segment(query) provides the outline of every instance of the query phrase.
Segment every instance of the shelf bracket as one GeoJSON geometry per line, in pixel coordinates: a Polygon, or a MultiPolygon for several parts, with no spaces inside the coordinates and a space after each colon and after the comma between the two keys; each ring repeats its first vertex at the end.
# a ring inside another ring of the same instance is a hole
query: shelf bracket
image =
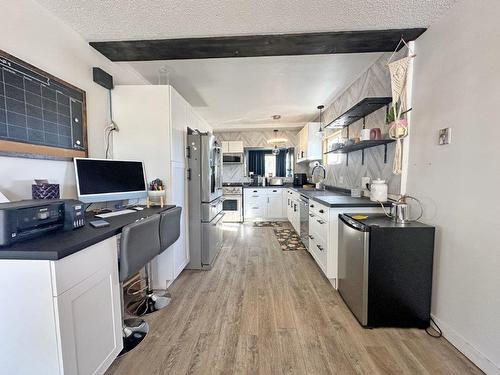
{"type": "Polygon", "coordinates": [[[384,164],[387,164],[387,144],[385,144],[384,147],[384,164]]]}

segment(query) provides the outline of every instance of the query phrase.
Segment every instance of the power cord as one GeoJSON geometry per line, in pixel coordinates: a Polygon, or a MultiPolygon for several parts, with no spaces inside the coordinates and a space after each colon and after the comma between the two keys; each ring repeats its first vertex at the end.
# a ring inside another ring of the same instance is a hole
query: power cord
{"type": "Polygon", "coordinates": [[[434,338],[441,338],[442,336],[442,331],[440,328],[433,319],[432,316],[430,319],[431,323],[433,323],[428,327],[425,330],[425,331],[428,335],[434,338]],[[438,334],[430,333],[432,332],[431,329],[435,330],[438,334]],[[432,324],[435,326],[435,328],[431,326],[433,325],[432,324]]]}

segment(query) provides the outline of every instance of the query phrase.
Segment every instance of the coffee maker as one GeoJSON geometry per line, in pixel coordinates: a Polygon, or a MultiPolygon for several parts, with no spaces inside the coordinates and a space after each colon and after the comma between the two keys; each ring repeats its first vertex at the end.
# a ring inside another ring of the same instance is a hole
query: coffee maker
{"type": "Polygon", "coordinates": [[[308,182],[307,179],[307,174],[305,173],[294,173],[293,186],[297,187],[301,187],[308,182]]]}

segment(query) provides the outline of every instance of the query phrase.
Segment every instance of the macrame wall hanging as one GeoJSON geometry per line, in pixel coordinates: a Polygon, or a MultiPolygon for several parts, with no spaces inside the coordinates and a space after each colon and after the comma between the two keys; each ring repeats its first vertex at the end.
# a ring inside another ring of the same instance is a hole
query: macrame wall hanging
{"type": "Polygon", "coordinates": [[[408,135],[408,124],[406,118],[402,117],[408,112],[407,105],[407,101],[406,88],[409,64],[412,59],[416,56],[411,50],[405,41],[401,39],[387,64],[389,69],[391,79],[392,99],[392,106],[389,115],[392,121],[389,121],[389,137],[396,140],[396,148],[393,169],[393,173],[397,175],[401,174],[402,168],[402,139],[408,135]],[[392,61],[402,43],[408,48],[408,55],[402,58],[392,61]]]}

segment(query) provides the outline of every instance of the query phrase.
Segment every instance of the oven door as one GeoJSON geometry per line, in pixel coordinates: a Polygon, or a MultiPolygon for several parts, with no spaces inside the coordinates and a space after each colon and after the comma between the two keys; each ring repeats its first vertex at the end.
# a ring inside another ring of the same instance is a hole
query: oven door
{"type": "Polygon", "coordinates": [[[223,203],[223,211],[225,215],[222,222],[242,222],[242,199],[241,195],[225,195],[223,203]]]}

